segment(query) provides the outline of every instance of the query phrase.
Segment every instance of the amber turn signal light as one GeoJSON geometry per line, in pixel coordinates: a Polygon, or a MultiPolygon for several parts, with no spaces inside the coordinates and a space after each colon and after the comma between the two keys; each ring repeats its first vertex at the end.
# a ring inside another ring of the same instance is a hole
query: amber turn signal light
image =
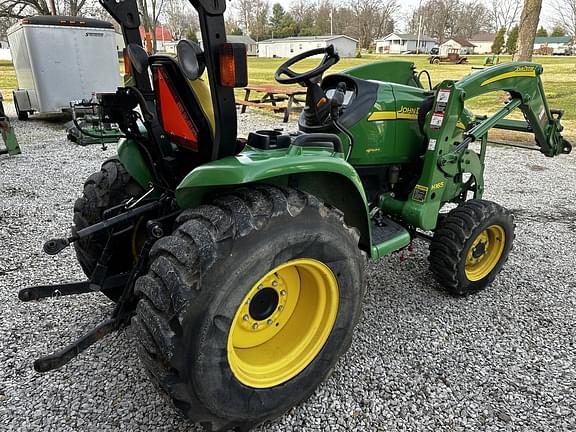
{"type": "Polygon", "coordinates": [[[246,45],[235,43],[226,43],[220,46],[220,84],[225,87],[229,87],[233,88],[238,87],[245,87],[248,83],[247,56],[246,45]]]}

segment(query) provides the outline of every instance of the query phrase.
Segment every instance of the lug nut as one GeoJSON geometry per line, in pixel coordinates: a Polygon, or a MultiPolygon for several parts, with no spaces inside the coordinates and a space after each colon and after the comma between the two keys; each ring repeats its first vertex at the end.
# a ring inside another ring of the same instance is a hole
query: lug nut
{"type": "Polygon", "coordinates": [[[247,314],[246,314],[243,316],[243,320],[246,321],[250,320],[249,319],[249,315],[247,314]]]}
{"type": "Polygon", "coordinates": [[[258,323],[254,323],[252,326],[253,329],[256,330],[258,329],[258,323]]]}
{"type": "Polygon", "coordinates": [[[264,288],[264,287],[262,284],[258,286],[258,290],[260,290],[264,288]]]}
{"type": "Polygon", "coordinates": [[[268,319],[267,322],[268,325],[272,325],[273,321],[272,319],[268,319]]]}
{"type": "Polygon", "coordinates": [[[286,290],[281,290],[280,293],[282,296],[286,296],[287,292],[286,290]]]}
{"type": "Polygon", "coordinates": [[[273,287],[277,287],[278,286],[278,282],[277,281],[273,281],[272,284],[273,287]]]}
{"type": "Polygon", "coordinates": [[[280,311],[280,312],[284,310],[284,306],[283,305],[279,305],[278,307],[278,311],[280,311]]]}

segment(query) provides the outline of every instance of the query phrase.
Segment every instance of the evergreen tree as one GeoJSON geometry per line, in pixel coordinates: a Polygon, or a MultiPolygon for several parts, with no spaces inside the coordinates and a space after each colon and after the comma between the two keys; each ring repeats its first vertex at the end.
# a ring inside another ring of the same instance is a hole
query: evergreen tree
{"type": "Polygon", "coordinates": [[[508,36],[508,38],[506,42],[506,50],[508,54],[513,54],[516,52],[518,39],[519,29],[518,25],[515,25],[511,30],[508,36]]]}
{"type": "Polygon", "coordinates": [[[284,11],[283,7],[279,3],[275,3],[273,6],[269,24],[270,24],[270,31],[275,38],[281,38],[291,36],[295,36],[297,33],[297,28],[296,23],[293,17],[289,13],[284,11]]]}
{"type": "Polygon", "coordinates": [[[497,32],[493,43],[491,49],[492,49],[492,53],[497,54],[501,54],[505,43],[505,31],[506,31],[504,27],[501,27],[497,32]]]}
{"type": "Polygon", "coordinates": [[[546,29],[542,26],[537,30],[536,35],[536,37],[547,37],[548,35],[548,33],[546,29]]]}
{"type": "Polygon", "coordinates": [[[560,25],[556,25],[552,30],[550,36],[555,37],[557,37],[566,36],[566,32],[564,28],[560,25]]]}

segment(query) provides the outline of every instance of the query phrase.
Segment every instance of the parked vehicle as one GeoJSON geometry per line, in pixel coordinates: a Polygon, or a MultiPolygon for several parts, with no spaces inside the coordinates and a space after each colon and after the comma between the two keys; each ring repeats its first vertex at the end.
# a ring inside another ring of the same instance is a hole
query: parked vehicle
{"type": "Polygon", "coordinates": [[[464,64],[468,62],[467,57],[460,55],[460,49],[455,48],[448,50],[447,56],[443,56],[438,54],[431,54],[429,57],[429,63],[432,64],[448,63],[457,64],[464,64]]]}

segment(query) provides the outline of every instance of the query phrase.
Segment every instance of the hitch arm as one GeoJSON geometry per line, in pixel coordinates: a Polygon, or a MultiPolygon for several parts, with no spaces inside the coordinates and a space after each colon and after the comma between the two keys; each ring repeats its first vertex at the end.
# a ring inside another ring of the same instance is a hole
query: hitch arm
{"type": "Polygon", "coordinates": [[[107,290],[124,286],[128,279],[128,273],[123,273],[106,278],[101,286],[90,281],[69,283],[53,285],[44,285],[25,288],[20,291],[18,296],[21,301],[32,301],[50,297],[56,297],[73,295],[107,290]]]}
{"type": "Polygon", "coordinates": [[[62,367],[71,360],[99,340],[116,330],[120,327],[121,321],[117,318],[111,318],[104,321],[92,330],[71,344],[59,351],[50,355],[42,357],[34,361],[34,369],[38,372],[45,372],[62,367]]]}
{"type": "Polygon", "coordinates": [[[136,218],[144,214],[160,208],[164,205],[161,199],[127,211],[123,213],[95,224],[87,227],[78,231],[75,235],[68,238],[61,238],[51,239],[46,242],[43,247],[44,252],[50,255],[56,255],[72,243],[102,231],[107,230],[125,222],[136,218]]]}

